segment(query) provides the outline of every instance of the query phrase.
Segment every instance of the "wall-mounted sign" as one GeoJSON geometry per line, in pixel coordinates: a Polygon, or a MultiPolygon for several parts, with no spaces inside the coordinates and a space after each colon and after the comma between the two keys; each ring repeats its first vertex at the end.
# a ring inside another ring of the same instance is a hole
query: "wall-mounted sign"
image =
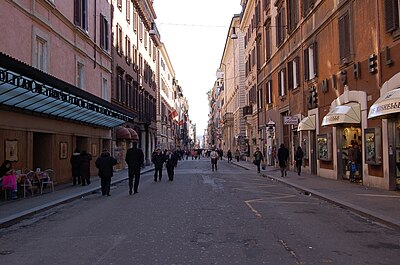
{"type": "Polygon", "coordinates": [[[285,116],[284,115],[283,120],[284,125],[298,125],[298,117],[296,116],[285,116]]]}

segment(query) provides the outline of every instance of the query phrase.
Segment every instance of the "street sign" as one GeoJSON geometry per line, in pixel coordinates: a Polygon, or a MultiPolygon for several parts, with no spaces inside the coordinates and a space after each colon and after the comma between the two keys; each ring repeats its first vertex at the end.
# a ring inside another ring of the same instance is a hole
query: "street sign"
{"type": "Polygon", "coordinates": [[[298,117],[296,116],[284,116],[283,119],[284,117],[283,121],[284,125],[298,125],[298,117]]]}

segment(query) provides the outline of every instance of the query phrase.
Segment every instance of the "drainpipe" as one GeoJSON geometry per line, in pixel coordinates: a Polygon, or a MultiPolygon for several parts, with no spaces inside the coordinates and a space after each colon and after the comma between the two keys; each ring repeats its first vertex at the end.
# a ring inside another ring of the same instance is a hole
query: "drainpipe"
{"type": "Polygon", "coordinates": [[[381,56],[381,51],[380,30],[380,21],[379,4],[380,0],[376,0],[376,8],[377,26],[377,41],[378,57],[377,55],[378,61],[378,86],[381,87],[382,81],[382,62],[380,54],[381,56]]]}
{"type": "Polygon", "coordinates": [[[97,0],[95,0],[94,3],[94,68],[96,68],[96,63],[97,65],[96,60],[97,60],[96,57],[97,53],[96,52],[96,48],[97,42],[96,44],[97,32],[97,23],[96,18],[97,18],[96,14],[97,10],[97,0]]]}

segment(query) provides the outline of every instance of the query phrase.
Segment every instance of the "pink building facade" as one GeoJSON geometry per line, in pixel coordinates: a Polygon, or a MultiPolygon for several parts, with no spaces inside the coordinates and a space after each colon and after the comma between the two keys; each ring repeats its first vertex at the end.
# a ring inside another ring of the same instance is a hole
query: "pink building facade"
{"type": "MultiPolygon", "coordinates": [[[[69,158],[75,149],[84,150],[92,154],[94,161],[98,156],[103,148],[112,148],[112,128],[133,120],[132,116],[123,109],[110,103],[111,99],[112,65],[111,50],[111,16],[112,9],[110,1],[106,0],[91,1],[87,0],[64,1],[58,0],[21,0],[17,1],[5,0],[0,5],[0,29],[4,36],[0,40],[0,151],[0,161],[11,160],[15,169],[52,168],[55,172],[55,182],[59,183],[71,181],[71,167],[69,158]],[[10,153],[10,146],[17,150],[10,153]]],[[[97,174],[93,164],[92,175],[97,174]]]]}

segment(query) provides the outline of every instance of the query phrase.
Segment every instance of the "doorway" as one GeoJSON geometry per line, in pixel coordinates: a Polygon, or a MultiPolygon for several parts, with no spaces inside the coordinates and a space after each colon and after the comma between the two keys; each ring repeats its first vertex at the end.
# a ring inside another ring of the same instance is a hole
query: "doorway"
{"type": "Polygon", "coordinates": [[[52,152],[57,149],[52,147],[52,142],[53,144],[52,138],[53,134],[45,133],[33,132],[33,162],[32,166],[33,166],[32,170],[39,170],[39,171],[47,169],[52,169],[53,167],[52,158],[58,154],[52,152]]]}

